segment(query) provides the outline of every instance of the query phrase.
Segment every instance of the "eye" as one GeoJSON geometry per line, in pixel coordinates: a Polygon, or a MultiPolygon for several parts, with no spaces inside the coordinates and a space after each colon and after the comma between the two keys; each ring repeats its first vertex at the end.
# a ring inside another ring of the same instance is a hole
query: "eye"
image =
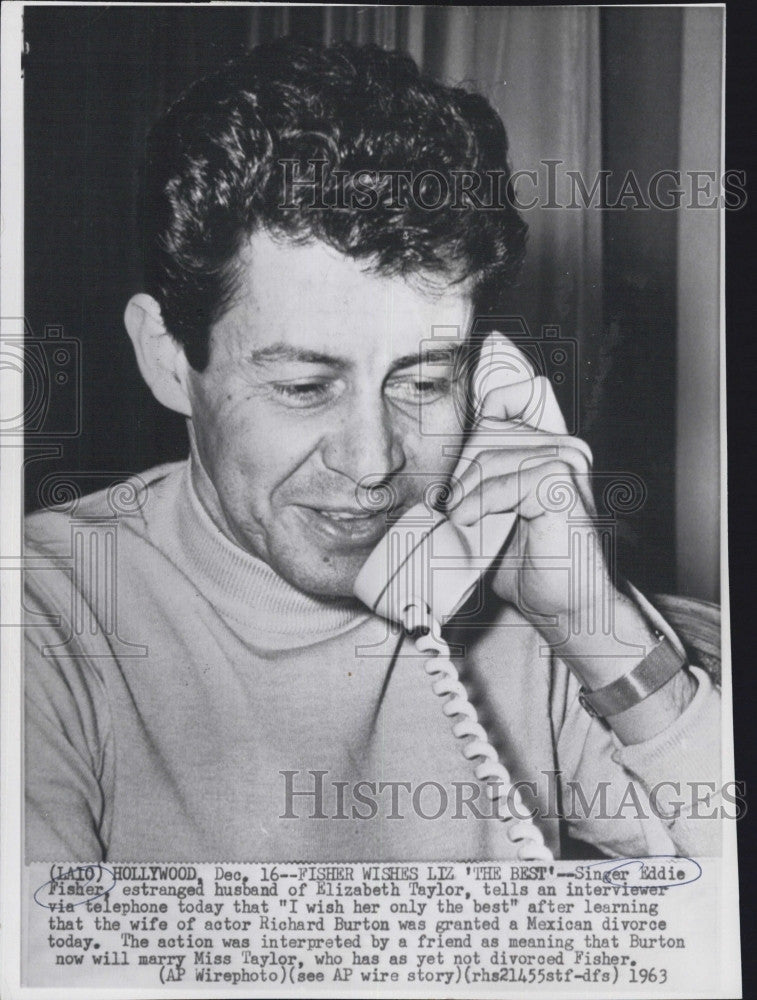
{"type": "Polygon", "coordinates": [[[298,381],[274,383],[272,387],[275,393],[283,399],[287,405],[303,408],[316,405],[326,401],[332,396],[335,390],[332,382],[325,380],[303,380],[298,381]]]}
{"type": "Polygon", "coordinates": [[[434,402],[447,396],[451,389],[452,381],[446,377],[425,378],[410,375],[391,379],[386,388],[388,395],[400,402],[419,403],[425,403],[434,402]]]}

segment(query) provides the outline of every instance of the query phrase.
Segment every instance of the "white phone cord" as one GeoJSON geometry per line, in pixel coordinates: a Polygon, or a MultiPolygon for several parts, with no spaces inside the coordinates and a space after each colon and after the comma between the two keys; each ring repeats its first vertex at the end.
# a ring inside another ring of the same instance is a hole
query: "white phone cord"
{"type": "Polygon", "coordinates": [[[451,696],[443,705],[443,711],[448,717],[459,716],[459,720],[452,727],[453,736],[460,739],[474,737],[462,747],[463,754],[469,761],[479,757],[480,762],[473,771],[477,779],[484,782],[489,797],[496,805],[500,819],[507,824],[507,835],[512,842],[519,845],[518,856],[521,860],[554,861],[552,852],[544,842],[543,835],[531,818],[518,819],[507,810],[501,811],[506,799],[510,799],[511,807],[523,817],[525,809],[519,790],[513,786],[511,776],[499,758],[478,718],[475,707],[471,704],[450,656],[449,646],[441,636],[438,624],[425,607],[414,604],[405,610],[406,628],[415,638],[417,652],[433,654],[423,664],[428,675],[439,677],[432,686],[434,693],[440,697],[451,696]]]}

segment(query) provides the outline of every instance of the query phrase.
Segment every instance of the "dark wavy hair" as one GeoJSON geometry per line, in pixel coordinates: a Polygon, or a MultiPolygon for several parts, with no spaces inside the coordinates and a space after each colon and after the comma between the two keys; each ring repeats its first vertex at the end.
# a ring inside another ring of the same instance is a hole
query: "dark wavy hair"
{"type": "Polygon", "coordinates": [[[508,141],[502,122],[483,96],[440,84],[422,74],[409,56],[372,46],[337,45],[322,49],[286,39],[260,46],[192,85],[157,123],[150,134],[145,181],[144,219],[146,290],[159,303],[166,328],[183,346],[190,364],[200,372],[207,365],[210,330],[232,304],[238,284],[240,252],[251,235],[261,229],[297,243],[320,240],[378,273],[469,283],[478,312],[499,309],[502,293],[513,284],[524,255],[526,226],[506,197],[494,208],[478,208],[468,199],[429,210],[412,197],[399,200],[379,183],[374,204],[367,208],[338,196],[339,170],[347,173],[405,171],[415,177],[427,171],[431,185],[462,171],[483,175],[496,171],[509,192],[508,141]],[[292,160],[302,165],[296,176],[316,176],[314,163],[319,164],[317,201],[331,207],[313,209],[314,187],[300,184],[285,192],[286,173],[292,174],[292,160]]]}

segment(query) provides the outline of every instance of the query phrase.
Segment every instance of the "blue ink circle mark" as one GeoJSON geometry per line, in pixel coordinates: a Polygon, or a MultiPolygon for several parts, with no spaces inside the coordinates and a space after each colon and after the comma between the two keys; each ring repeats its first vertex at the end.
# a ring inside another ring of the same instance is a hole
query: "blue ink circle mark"
{"type": "Polygon", "coordinates": [[[85,887],[98,882],[101,876],[105,875],[111,878],[111,883],[97,893],[87,894],[85,898],[75,902],[63,896],[59,897],[60,902],[65,901],[72,906],[77,906],[94,900],[112,891],[116,884],[116,879],[112,871],[98,863],[94,865],[82,865],[70,868],[66,873],[45,882],[36,890],[33,897],[35,902],[42,907],[52,909],[56,904],[52,904],[38,900],[38,895],[48,886],[71,878],[75,878],[77,873],[82,871],[91,873],[84,882],[85,887]]]}

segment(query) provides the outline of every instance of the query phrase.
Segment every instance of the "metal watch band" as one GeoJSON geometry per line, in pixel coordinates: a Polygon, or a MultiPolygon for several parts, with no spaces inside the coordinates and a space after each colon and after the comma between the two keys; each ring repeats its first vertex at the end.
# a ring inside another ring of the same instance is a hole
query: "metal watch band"
{"type": "Polygon", "coordinates": [[[602,688],[592,691],[582,687],[579,692],[579,701],[589,714],[595,717],[606,717],[621,713],[642,701],[659,689],[685,665],[685,661],[662,632],[656,631],[659,642],[650,652],[634,669],[602,688]]]}

